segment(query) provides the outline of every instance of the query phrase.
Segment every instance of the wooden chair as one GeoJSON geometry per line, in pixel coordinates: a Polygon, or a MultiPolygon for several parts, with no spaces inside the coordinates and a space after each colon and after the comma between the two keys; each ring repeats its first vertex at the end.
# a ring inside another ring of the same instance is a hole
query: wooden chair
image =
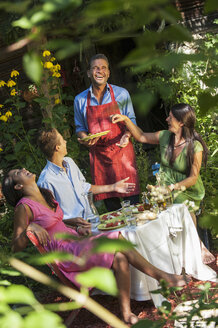
{"type": "MultiPolygon", "coordinates": [[[[78,290],[78,288],[70,281],[69,281],[59,269],[56,263],[51,263],[53,264],[48,264],[48,265],[54,274],[57,276],[61,283],[71,288],[78,290]]],[[[27,231],[26,234],[29,239],[32,243],[37,249],[40,253],[41,254],[46,254],[47,252],[44,247],[40,244],[37,238],[33,232],[29,231],[27,231]]],[[[80,308],[72,311],[65,321],[64,324],[69,328],[71,325],[73,321],[79,313],[81,309],[82,308],[80,308]]]]}

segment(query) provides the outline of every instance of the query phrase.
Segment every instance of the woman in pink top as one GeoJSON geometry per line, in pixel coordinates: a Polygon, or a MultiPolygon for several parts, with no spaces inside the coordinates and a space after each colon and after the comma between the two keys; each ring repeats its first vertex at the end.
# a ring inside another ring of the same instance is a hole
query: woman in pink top
{"type": "MultiPolygon", "coordinates": [[[[65,251],[79,257],[85,254],[90,254],[87,258],[85,265],[81,267],[77,264],[73,262],[64,262],[58,264],[59,268],[67,278],[77,285],[76,276],[79,272],[84,271],[92,267],[99,266],[113,269],[118,286],[121,311],[123,318],[126,323],[133,324],[138,321],[138,317],[131,312],[130,303],[130,282],[129,263],[142,272],[158,280],[163,279],[167,281],[170,286],[182,286],[187,284],[182,275],[169,274],[155,267],[147,261],[135,250],[129,250],[125,252],[117,252],[114,254],[92,254],[88,251],[93,247],[93,241],[103,235],[109,238],[123,238],[118,231],[114,232],[104,233],[97,236],[90,237],[80,240],[57,240],[54,233],[61,232],[67,232],[79,237],[79,234],[73,229],[68,227],[62,222],[63,216],[62,210],[54,199],[50,191],[43,189],[39,189],[35,181],[35,175],[24,169],[16,169],[10,171],[4,179],[2,186],[3,194],[10,205],[16,206],[15,211],[14,222],[13,251],[20,251],[26,247],[28,242],[26,231],[30,230],[34,232],[40,241],[48,251],[65,251]]],[[[84,234],[83,228],[80,228],[79,233],[84,234]]]]}

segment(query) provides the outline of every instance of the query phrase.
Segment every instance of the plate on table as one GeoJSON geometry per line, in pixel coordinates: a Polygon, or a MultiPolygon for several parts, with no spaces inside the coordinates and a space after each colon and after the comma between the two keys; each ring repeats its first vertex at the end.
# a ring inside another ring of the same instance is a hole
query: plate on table
{"type": "Polygon", "coordinates": [[[108,230],[112,230],[119,229],[126,226],[127,225],[125,221],[124,220],[118,221],[117,221],[113,219],[114,220],[107,221],[109,222],[102,223],[97,226],[98,230],[102,230],[103,231],[108,230]]]}
{"type": "Polygon", "coordinates": [[[107,131],[103,131],[95,134],[90,134],[86,136],[86,137],[81,140],[86,141],[87,141],[95,138],[103,136],[109,133],[111,131],[109,130],[105,130],[107,131]]]}

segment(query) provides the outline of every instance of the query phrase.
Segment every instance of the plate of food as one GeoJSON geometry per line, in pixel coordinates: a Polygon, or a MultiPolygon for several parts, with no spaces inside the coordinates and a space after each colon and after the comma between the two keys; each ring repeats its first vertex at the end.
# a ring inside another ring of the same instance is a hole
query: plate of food
{"type": "Polygon", "coordinates": [[[112,219],[120,219],[122,216],[123,218],[123,216],[122,212],[118,210],[118,211],[109,212],[102,215],[100,215],[100,220],[101,222],[105,222],[112,219]]]}
{"type": "Polygon", "coordinates": [[[157,218],[157,214],[153,212],[147,210],[142,213],[137,214],[137,218],[139,221],[142,220],[155,220],[157,218]]]}
{"type": "Polygon", "coordinates": [[[98,230],[103,230],[101,231],[108,230],[112,230],[119,229],[127,225],[126,224],[126,223],[124,219],[120,220],[111,220],[104,223],[102,223],[97,226],[98,230]]]}
{"type": "Polygon", "coordinates": [[[144,206],[141,204],[136,204],[138,205],[134,205],[132,212],[133,214],[137,214],[144,211],[144,206]]]}
{"type": "Polygon", "coordinates": [[[111,131],[109,130],[105,130],[107,131],[103,131],[98,133],[93,134],[89,134],[85,137],[81,140],[83,141],[88,141],[95,138],[103,136],[109,133],[111,131]]]}

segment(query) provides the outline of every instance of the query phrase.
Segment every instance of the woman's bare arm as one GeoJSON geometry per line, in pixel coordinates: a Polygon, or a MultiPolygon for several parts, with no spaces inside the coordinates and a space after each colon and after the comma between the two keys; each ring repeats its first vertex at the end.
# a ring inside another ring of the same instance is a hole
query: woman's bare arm
{"type": "Polygon", "coordinates": [[[194,154],[194,160],[191,168],[190,175],[185,179],[177,183],[170,188],[175,190],[178,189],[179,189],[183,186],[187,188],[188,188],[196,184],[200,171],[201,166],[202,162],[202,151],[201,151],[194,154]]]}
{"type": "Polygon", "coordinates": [[[16,208],[15,212],[14,221],[14,229],[12,243],[12,248],[13,252],[17,252],[21,251],[27,246],[28,242],[28,238],[26,235],[26,231],[30,230],[31,231],[36,235],[38,239],[41,244],[46,245],[48,240],[50,240],[50,237],[45,229],[37,224],[31,222],[32,217],[32,213],[29,207],[24,207],[24,205],[20,205],[16,208]]]}
{"type": "Polygon", "coordinates": [[[125,122],[127,128],[131,133],[134,138],[138,141],[142,143],[157,144],[159,144],[159,135],[160,131],[152,133],[145,133],[128,118],[127,116],[119,114],[115,114],[112,118],[112,123],[117,123],[123,121],[125,122]]]}

